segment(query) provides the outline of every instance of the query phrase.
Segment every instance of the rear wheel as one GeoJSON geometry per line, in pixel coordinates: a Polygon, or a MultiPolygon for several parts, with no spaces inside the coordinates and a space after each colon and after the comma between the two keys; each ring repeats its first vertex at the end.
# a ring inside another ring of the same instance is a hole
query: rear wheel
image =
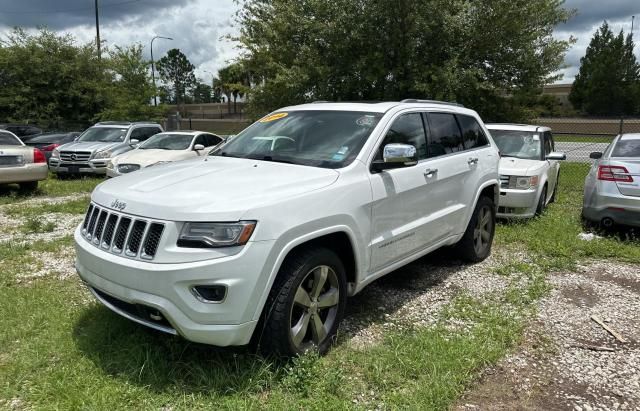
{"type": "Polygon", "coordinates": [[[28,182],[20,183],[19,186],[22,191],[26,191],[29,192],[34,191],[37,189],[38,185],[38,181],[31,181],[33,182],[28,182]]]}
{"type": "Polygon", "coordinates": [[[542,215],[544,212],[546,205],[547,190],[547,186],[546,183],[542,190],[536,209],[536,211],[535,215],[538,216],[542,215]]]}
{"type": "Polygon", "coordinates": [[[327,352],[335,339],[338,327],[343,317],[346,303],[346,277],[344,267],[338,256],[330,250],[323,248],[311,248],[301,251],[287,258],[280,271],[272,289],[265,309],[268,310],[265,320],[264,329],[259,343],[262,352],[267,355],[290,357],[313,351],[323,354],[327,352]]]}
{"type": "Polygon", "coordinates": [[[457,247],[460,252],[463,259],[474,263],[482,261],[490,255],[495,229],[496,213],[494,201],[486,196],[481,196],[478,202],[468,226],[464,234],[457,247]]]}

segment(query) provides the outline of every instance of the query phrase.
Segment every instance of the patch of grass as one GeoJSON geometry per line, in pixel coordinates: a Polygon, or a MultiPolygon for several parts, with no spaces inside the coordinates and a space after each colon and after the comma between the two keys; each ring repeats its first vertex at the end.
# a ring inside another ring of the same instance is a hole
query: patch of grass
{"type": "Polygon", "coordinates": [[[57,225],[53,222],[43,222],[40,218],[32,216],[25,221],[20,228],[21,231],[26,234],[31,233],[49,233],[54,231],[57,225]]]}
{"type": "Polygon", "coordinates": [[[78,199],[52,204],[20,205],[15,205],[7,206],[4,210],[4,214],[14,217],[25,217],[29,218],[39,216],[43,214],[54,213],[77,214],[84,214],[86,211],[90,201],[90,196],[85,196],[78,199]]]}
{"type": "Polygon", "coordinates": [[[616,136],[602,136],[580,135],[562,135],[554,134],[553,138],[554,138],[555,142],[573,142],[596,143],[605,143],[610,144],[616,136]]]}
{"type": "Polygon", "coordinates": [[[59,197],[68,195],[72,195],[80,193],[91,193],[98,184],[104,181],[103,177],[86,176],[81,178],[60,180],[50,173],[48,179],[40,182],[38,188],[35,192],[31,193],[20,191],[17,185],[0,186],[0,205],[17,203],[23,201],[33,198],[42,197],[59,197]]]}

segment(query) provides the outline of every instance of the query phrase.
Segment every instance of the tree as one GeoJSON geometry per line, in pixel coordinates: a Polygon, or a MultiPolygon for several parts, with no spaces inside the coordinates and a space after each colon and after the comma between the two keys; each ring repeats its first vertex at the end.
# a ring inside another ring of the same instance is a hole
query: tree
{"type": "Polygon", "coordinates": [[[200,80],[198,80],[195,85],[192,89],[193,102],[197,104],[208,103],[212,103],[212,87],[200,80]]]}
{"type": "Polygon", "coordinates": [[[142,120],[155,119],[161,117],[164,110],[162,107],[154,107],[150,103],[154,95],[154,90],[151,77],[149,73],[150,62],[143,59],[143,48],[140,44],[124,48],[116,46],[114,51],[110,52],[106,64],[111,80],[105,92],[108,97],[107,106],[99,115],[101,120],[142,120]]]}
{"type": "Polygon", "coordinates": [[[562,0],[425,0],[417,2],[410,0],[345,0],[340,2],[319,0],[246,0],[236,17],[241,33],[235,38],[244,50],[243,63],[258,84],[252,91],[250,99],[251,110],[257,115],[281,106],[315,100],[396,100],[404,98],[432,98],[458,101],[477,109],[490,118],[498,119],[506,106],[512,103],[506,95],[529,93],[554,79],[570,42],[553,39],[553,29],[559,23],[568,19],[572,13],[562,8],[562,0]]]}
{"type": "Polygon", "coordinates": [[[606,20],[592,38],[585,55],[581,60],[580,70],[575,80],[569,99],[575,108],[592,115],[628,115],[640,112],[640,67],[633,52],[634,46],[631,35],[625,37],[622,30],[616,37],[612,32],[606,20]]]}
{"type": "Polygon", "coordinates": [[[249,93],[251,85],[251,77],[243,62],[239,61],[231,64],[219,70],[218,75],[222,84],[221,89],[223,93],[227,96],[228,106],[228,112],[231,113],[231,97],[233,97],[234,107],[233,113],[237,113],[237,98],[249,93]]]}
{"type": "Polygon", "coordinates": [[[196,82],[194,71],[195,67],[179,49],[172,49],[167,52],[167,55],[163,57],[158,61],[156,66],[161,79],[166,83],[170,84],[176,100],[176,105],[185,101],[187,92],[196,82]]]}
{"type": "Polygon", "coordinates": [[[0,42],[0,121],[34,122],[45,128],[82,128],[94,121],[98,113],[105,109],[108,103],[104,91],[110,80],[97,59],[94,44],[77,45],[74,38],[69,34],[58,35],[46,29],[42,29],[32,34],[20,29],[16,29],[0,42]]]}

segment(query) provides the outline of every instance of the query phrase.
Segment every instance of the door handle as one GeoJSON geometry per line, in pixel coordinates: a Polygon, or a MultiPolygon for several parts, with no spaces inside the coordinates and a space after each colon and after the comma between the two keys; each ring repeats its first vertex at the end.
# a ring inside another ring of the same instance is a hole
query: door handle
{"type": "Polygon", "coordinates": [[[426,169],[424,172],[425,177],[430,178],[431,178],[437,174],[438,170],[436,169],[426,169]]]}
{"type": "Polygon", "coordinates": [[[477,165],[479,161],[479,159],[477,158],[469,158],[468,160],[468,164],[471,165],[477,165]]]}

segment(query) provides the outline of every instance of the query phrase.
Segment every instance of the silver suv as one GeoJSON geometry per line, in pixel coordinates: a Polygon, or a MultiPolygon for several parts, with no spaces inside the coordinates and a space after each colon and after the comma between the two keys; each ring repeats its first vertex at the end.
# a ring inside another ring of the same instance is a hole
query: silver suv
{"type": "Polygon", "coordinates": [[[107,165],[111,158],[131,150],[138,144],[159,133],[164,131],[160,124],[148,122],[101,122],[85,130],[74,142],[66,144],[54,150],[49,161],[49,166],[52,171],[58,174],[106,174],[107,165]]]}

